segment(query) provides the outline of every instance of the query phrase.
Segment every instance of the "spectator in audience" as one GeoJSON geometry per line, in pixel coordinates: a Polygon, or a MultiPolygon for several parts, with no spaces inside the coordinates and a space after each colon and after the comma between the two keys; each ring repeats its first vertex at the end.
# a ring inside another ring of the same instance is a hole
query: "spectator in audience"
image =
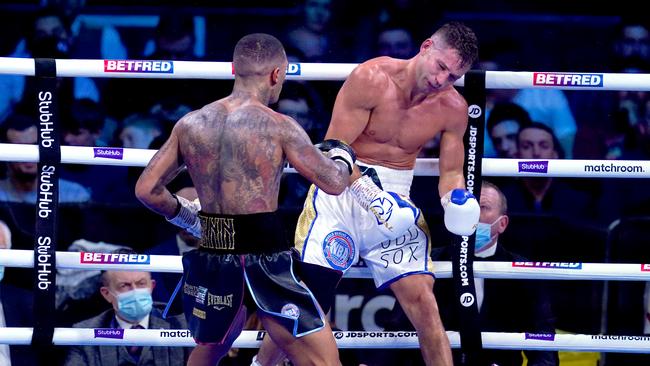
{"type": "MultiPolygon", "coordinates": [[[[38,173],[37,163],[31,162],[12,162],[7,164],[7,178],[0,180],[0,201],[33,203],[37,203],[37,195],[38,173]]],[[[1,138],[3,142],[9,143],[30,144],[36,144],[38,139],[38,129],[35,119],[25,115],[14,114],[7,119],[3,126],[1,138]]],[[[59,179],[59,203],[78,203],[90,201],[90,192],[85,188],[79,184],[65,179],[59,179]]]]}
{"type": "Polygon", "coordinates": [[[613,54],[613,63],[616,69],[623,69],[634,63],[639,64],[646,64],[650,63],[650,29],[646,20],[642,18],[634,18],[624,17],[618,27],[617,36],[614,41],[613,54]]]}
{"type": "MultiPolygon", "coordinates": [[[[555,318],[552,312],[548,290],[544,282],[533,280],[515,280],[475,278],[477,300],[481,330],[489,332],[540,333],[555,334],[555,318]],[[516,293],[516,301],[511,300],[516,293]]],[[[481,210],[479,224],[476,232],[475,255],[477,261],[490,261],[521,262],[528,259],[509,251],[499,244],[499,236],[504,233],[509,224],[508,209],[508,201],[502,191],[495,185],[487,181],[483,181],[480,199],[481,210]]],[[[459,329],[460,323],[454,287],[449,279],[438,279],[434,289],[445,328],[450,330],[459,329]]],[[[521,350],[493,350],[483,349],[483,360],[485,365],[521,365],[523,361],[521,350]]],[[[529,366],[550,366],[559,364],[557,351],[535,351],[523,350],[529,366]]],[[[384,365],[394,364],[407,365],[424,365],[415,351],[398,351],[395,356],[395,364],[382,357],[384,365]],[[414,363],[407,363],[402,360],[417,359],[414,363]]],[[[397,303],[390,330],[412,329],[410,323],[397,303]]],[[[431,258],[435,261],[448,261],[452,259],[452,246],[432,248],[431,258]]],[[[460,364],[459,353],[454,351],[455,364],[460,364]]]]}
{"type": "MultiPolygon", "coordinates": [[[[33,305],[32,292],[16,287],[1,282],[4,276],[4,266],[0,266],[0,327],[33,327],[33,305]]],[[[38,364],[31,346],[23,346],[2,344],[0,347],[0,365],[15,366],[21,365],[34,366],[38,364]]],[[[12,243],[11,231],[5,222],[0,221],[0,249],[11,249],[12,243]]]]}
{"type": "MultiPolygon", "coordinates": [[[[60,167],[61,177],[80,184],[90,191],[92,202],[108,204],[121,204],[136,203],[135,197],[132,192],[132,188],[125,184],[128,173],[128,167],[122,166],[78,164],[65,164],[60,167]]],[[[104,112],[100,105],[89,99],[81,99],[73,102],[63,120],[62,133],[64,144],[71,146],[85,146],[89,147],[108,146],[107,142],[100,140],[101,135],[106,119],[104,112]]]]}
{"type": "MultiPolygon", "coordinates": [[[[212,101],[218,87],[222,84],[218,81],[206,79],[111,79],[108,83],[106,93],[106,105],[112,116],[118,119],[122,119],[134,113],[154,113],[167,117],[165,120],[173,119],[174,122],[191,110],[199,108],[212,101]]],[[[202,61],[202,57],[197,56],[195,49],[197,42],[195,31],[195,20],[193,15],[176,11],[164,11],[155,29],[153,37],[144,51],[137,57],[153,60],[202,61]]]]}
{"type": "Polygon", "coordinates": [[[376,56],[386,56],[394,58],[407,59],[411,58],[419,51],[413,39],[412,33],[405,27],[395,24],[387,24],[380,29],[377,38],[377,52],[376,56]]]}
{"type": "Polygon", "coordinates": [[[304,62],[324,62],[331,58],[329,54],[331,51],[333,37],[329,27],[332,15],[332,0],[304,0],[302,10],[301,24],[287,31],[285,43],[288,47],[292,47],[301,51],[305,58],[304,62]]]}
{"type": "MultiPolygon", "coordinates": [[[[111,304],[112,308],[94,317],[78,323],[73,327],[82,328],[147,329],[187,329],[187,323],[183,315],[173,316],[163,319],[161,311],[154,305],[151,295],[155,285],[149,272],[119,271],[104,271],[102,275],[102,286],[100,291],[105,300],[111,304]]],[[[69,351],[64,365],[75,366],[79,365],[102,366],[135,364],[146,365],[163,365],[167,366],[184,365],[192,348],[176,347],[126,346],[73,346],[69,351]]],[[[134,254],[135,252],[127,250],[118,250],[119,254],[134,254]]]]}
{"type": "MultiPolygon", "coordinates": [[[[569,159],[573,157],[573,148],[577,131],[577,124],[567,98],[562,90],[556,89],[527,88],[525,89],[492,89],[488,91],[486,113],[487,118],[493,105],[498,102],[512,102],[517,104],[524,108],[530,116],[531,120],[539,122],[549,126],[555,135],[559,143],[558,147],[561,147],[564,152],[564,156],[569,159]]],[[[499,63],[493,60],[483,60],[480,64],[481,69],[489,71],[494,71],[501,70],[499,63]]],[[[486,151],[489,151],[490,146],[486,143],[486,151]]]]}
{"type": "MultiPolygon", "coordinates": [[[[57,268],[56,275],[56,290],[55,303],[58,325],[67,327],[97,315],[111,307],[100,294],[99,289],[102,285],[102,274],[101,270],[66,268],[57,268]]],[[[67,252],[77,252],[110,253],[120,250],[128,249],[127,247],[115,244],[103,242],[95,242],[84,239],[77,239],[67,248],[67,252]]]]}
{"type": "MultiPolygon", "coordinates": [[[[575,189],[566,179],[546,177],[523,177],[513,181],[509,184],[501,187],[508,198],[512,213],[532,213],[552,215],[586,221],[595,219],[596,214],[595,203],[585,191],[575,189]]],[[[563,151],[551,128],[544,124],[537,122],[532,122],[531,124],[520,129],[517,139],[517,156],[521,159],[564,159],[563,151]]]]}
{"type": "MultiPolygon", "coordinates": [[[[45,7],[36,12],[27,35],[27,47],[24,53],[20,55],[11,55],[15,57],[64,58],[68,58],[72,47],[72,39],[68,22],[64,15],[55,7],[45,7]]],[[[36,102],[36,96],[37,92],[34,78],[28,78],[22,75],[1,75],[0,80],[0,122],[14,111],[32,111],[36,102]]],[[[74,99],[89,98],[99,102],[100,98],[99,90],[92,79],[84,77],[76,77],[72,78],[58,78],[59,103],[64,106],[74,99]]]]}
{"type": "Polygon", "coordinates": [[[509,102],[498,102],[493,107],[486,123],[486,132],[495,149],[497,158],[517,158],[517,138],[519,130],[532,122],[527,111],[515,103],[509,102]]]}
{"type": "Polygon", "coordinates": [[[148,149],[154,140],[165,132],[160,120],[149,114],[132,114],[123,121],[122,129],[119,135],[123,147],[128,148],[148,149]]]}

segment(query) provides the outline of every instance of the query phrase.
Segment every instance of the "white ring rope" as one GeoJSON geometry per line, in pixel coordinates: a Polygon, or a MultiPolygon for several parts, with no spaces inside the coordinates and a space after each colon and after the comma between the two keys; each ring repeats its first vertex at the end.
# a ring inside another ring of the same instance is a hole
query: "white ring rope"
{"type": "MultiPolygon", "coordinates": [[[[56,59],[57,76],[70,77],[155,78],[210,79],[233,79],[232,62],[173,61],[157,60],[100,60],[56,59]]],[[[537,88],[575,90],[613,90],[650,91],[650,74],[604,73],[532,72],[486,71],[486,89],[508,89],[537,88]]],[[[344,80],[357,65],[353,63],[292,63],[288,65],[287,79],[314,80],[344,80]]],[[[35,75],[34,60],[29,58],[18,58],[0,57],[0,74],[13,74],[31,76],[35,75]]],[[[464,77],[456,81],[456,86],[464,86],[464,77]]]]}
{"type": "MultiPolygon", "coordinates": [[[[570,177],[593,178],[650,178],[650,161],[630,160],[581,160],[551,159],[547,160],[537,159],[509,159],[485,158],[482,161],[483,176],[497,176],[570,177]]],[[[81,164],[135,166],[145,167],[157,150],[101,147],[61,146],[61,162],[68,164],[81,164]]],[[[39,162],[38,145],[0,143],[0,161],[39,162]]],[[[439,176],[439,170],[438,159],[427,158],[416,160],[415,175],[420,176],[439,176]]],[[[291,168],[287,168],[284,172],[296,172],[291,168]]]]}
{"type": "MultiPolygon", "coordinates": [[[[537,279],[560,280],[626,280],[650,281],[650,264],[594,263],[568,262],[487,262],[475,261],[474,266],[475,277],[501,279],[537,279]]],[[[182,257],[171,255],[123,254],[79,252],[56,252],[56,259],[57,268],[64,269],[141,271],[182,273],[182,257]]],[[[0,265],[11,267],[30,268],[34,267],[33,250],[0,249],[0,265]]],[[[436,278],[452,278],[452,266],[450,261],[435,261],[434,265],[436,278]]],[[[353,267],[345,273],[347,278],[371,278],[369,270],[365,267],[353,267]]],[[[41,262],[46,262],[47,258],[43,258],[41,262]]]]}
{"type": "MultiPolygon", "coordinates": [[[[580,334],[503,333],[499,332],[482,332],[483,348],[488,349],[533,350],[570,350],[574,351],[650,353],[650,336],[588,335],[580,334]]],[[[129,346],[133,345],[152,346],[194,347],[195,343],[188,330],[170,329],[130,329],[54,328],[53,344],[60,346],[82,345],[105,346],[129,346]]],[[[417,333],[413,331],[385,332],[378,331],[334,331],[334,335],[338,348],[344,349],[365,348],[397,349],[406,348],[412,349],[419,348],[417,333]]],[[[33,328],[9,328],[0,328],[0,344],[21,345],[30,345],[33,328]]],[[[260,348],[265,331],[243,331],[232,346],[239,348],[260,348]]],[[[457,331],[446,331],[452,348],[460,348],[460,337],[457,331]]]]}
{"type": "MultiPolygon", "coordinates": [[[[155,61],[125,60],[56,60],[57,77],[173,78],[196,79],[233,79],[232,62],[155,61]]],[[[475,277],[492,278],[544,279],[624,280],[650,281],[650,264],[567,263],[550,262],[474,262],[475,277]]],[[[538,176],[561,177],[650,178],[650,161],[558,160],[482,159],[483,176],[538,176]]],[[[486,71],[486,89],[508,89],[539,88],[573,90],[613,90],[650,91],[650,74],[576,73],[486,71]]],[[[603,352],[608,351],[650,353],[650,336],[629,336],[508,333],[482,332],[483,348],[496,349],[565,350],[603,352]]],[[[95,345],[196,346],[188,330],[136,330],[55,328],[53,339],[54,345],[95,345]]],[[[56,252],[57,268],[98,269],[182,272],[181,256],[136,255],[125,262],[112,262],[111,254],[89,254],[70,252],[56,252]]],[[[135,166],[145,166],[156,151],[149,150],[61,146],[61,163],[135,166]]],[[[354,332],[334,332],[338,348],[420,348],[416,332],[354,332]]],[[[344,80],[358,64],[291,63],[287,69],[287,79],[316,80],[344,80]]],[[[38,161],[38,147],[34,145],[0,144],[0,161],[38,161]]],[[[0,57],[0,74],[35,76],[35,67],[33,59],[0,57]]],[[[16,267],[34,267],[34,252],[30,250],[0,250],[0,265],[16,267]]],[[[0,344],[24,345],[31,344],[33,328],[0,328],[0,344]]],[[[232,346],[243,348],[256,348],[260,346],[263,332],[244,331],[232,346]]],[[[418,159],[415,170],[415,175],[439,175],[438,159],[418,159]]],[[[437,278],[448,278],[452,275],[451,262],[435,262],[437,278]]],[[[352,268],[345,276],[359,278],[370,278],[367,268],[352,268]]],[[[460,348],[460,335],[456,332],[447,332],[452,348],[460,348]]],[[[454,85],[464,86],[464,77],[454,85]]],[[[38,260],[37,268],[48,260],[38,260]]]]}

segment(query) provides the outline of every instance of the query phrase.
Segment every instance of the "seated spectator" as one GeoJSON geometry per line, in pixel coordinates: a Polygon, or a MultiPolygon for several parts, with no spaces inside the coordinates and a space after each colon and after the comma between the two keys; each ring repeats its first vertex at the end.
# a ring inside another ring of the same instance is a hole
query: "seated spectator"
{"type": "MultiPolygon", "coordinates": [[[[543,281],[527,280],[486,279],[475,278],[477,300],[482,331],[490,332],[537,333],[555,334],[555,318],[552,312],[548,289],[543,281]],[[512,294],[517,294],[516,301],[512,299],[512,294]]],[[[520,255],[510,252],[498,243],[499,236],[505,232],[509,223],[507,198],[498,187],[489,182],[483,181],[480,199],[481,210],[479,227],[476,232],[475,255],[479,261],[528,261],[520,255]]],[[[459,330],[460,323],[454,287],[452,281],[445,279],[437,279],[434,288],[445,330],[459,330]]],[[[499,350],[483,349],[483,365],[521,365],[523,361],[522,352],[518,350],[499,350]]],[[[559,364],[557,351],[537,351],[523,350],[529,366],[550,366],[559,364]]],[[[406,365],[402,360],[417,360],[407,365],[423,365],[418,351],[398,351],[395,356],[395,363],[382,363],[382,365],[397,364],[406,365]]],[[[397,303],[393,311],[395,318],[390,330],[413,329],[401,308],[397,303]]],[[[435,261],[449,261],[452,257],[451,246],[432,248],[431,258],[435,261]]],[[[453,350],[455,364],[460,364],[460,353],[453,350]]]]}
{"type": "MultiPolygon", "coordinates": [[[[10,285],[1,282],[4,276],[4,266],[0,266],[0,327],[33,327],[33,294],[29,291],[10,285]]],[[[2,344],[0,347],[0,365],[27,365],[29,366],[38,364],[31,346],[23,346],[2,344]]],[[[2,221],[0,221],[0,249],[11,249],[12,245],[11,231],[7,225],[2,221]]]]}
{"type": "MultiPolygon", "coordinates": [[[[27,37],[27,48],[22,55],[11,55],[15,57],[64,58],[68,58],[73,45],[69,25],[66,18],[58,9],[51,7],[45,7],[36,12],[27,37]]],[[[15,111],[32,111],[36,102],[37,91],[34,78],[28,78],[22,75],[0,75],[0,119],[0,123],[15,111]]],[[[72,78],[57,78],[57,85],[59,92],[59,104],[66,105],[75,99],[89,98],[95,101],[100,101],[99,90],[92,79],[84,77],[76,77],[72,78]]]]}
{"type": "MultiPolygon", "coordinates": [[[[7,178],[0,180],[0,201],[33,203],[37,203],[37,196],[38,172],[37,163],[29,162],[12,162],[7,164],[7,178]]],[[[36,144],[38,139],[38,131],[36,119],[24,115],[14,114],[8,118],[3,127],[0,141],[8,143],[31,144],[36,144]]],[[[59,179],[59,203],[78,203],[90,201],[90,192],[80,184],[64,179],[59,179]]]]}
{"type": "MultiPolygon", "coordinates": [[[[119,120],[135,113],[154,113],[158,114],[162,111],[169,117],[164,120],[172,119],[174,123],[190,110],[197,109],[213,101],[212,96],[218,93],[218,89],[222,84],[225,88],[228,84],[213,80],[203,79],[116,79],[108,80],[105,101],[110,115],[119,120]]],[[[195,19],[193,15],[176,11],[161,14],[153,36],[142,54],[136,56],[140,58],[159,60],[202,61],[203,57],[198,56],[195,50],[197,43],[197,38],[195,32],[195,19]]]]}
{"type": "Polygon", "coordinates": [[[332,5],[332,0],[304,0],[302,11],[301,24],[288,30],[286,35],[285,46],[299,49],[305,58],[303,62],[323,62],[328,60],[331,56],[329,55],[332,45],[332,35],[329,28],[332,15],[331,9],[332,5]]]}
{"type": "MultiPolygon", "coordinates": [[[[69,24],[70,34],[74,41],[74,46],[71,50],[71,54],[72,58],[92,59],[127,59],[127,50],[117,29],[113,26],[109,24],[95,24],[82,14],[87,0],[43,0],[39,2],[45,7],[58,10],[64,17],[69,24]]],[[[30,57],[26,55],[26,39],[21,39],[16,47],[12,57],[30,57]]]]}
{"type": "MultiPolygon", "coordinates": [[[[69,327],[76,323],[97,315],[110,307],[101,295],[99,289],[102,284],[102,272],[98,270],[63,268],[57,268],[56,279],[57,284],[56,289],[56,309],[58,321],[61,326],[69,327]]],[[[85,252],[108,253],[127,248],[125,246],[102,242],[94,242],[83,239],[77,239],[66,250],[70,252],[85,252]]]]}
{"type": "MultiPolygon", "coordinates": [[[[566,179],[545,177],[523,177],[513,181],[509,184],[501,187],[503,191],[509,199],[510,208],[512,213],[530,213],[543,214],[588,221],[595,219],[596,214],[595,203],[585,191],[575,189],[566,179]]],[[[552,130],[546,125],[538,122],[534,122],[519,131],[517,141],[517,156],[521,159],[564,159],[564,153],[552,130]]]]}
{"type": "MultiPolygon", "coordinates": [[[[155,285],[149,272],[140,272],[104,271],[102,275],[102,286],[100,291],[105,300],[112,305],[112,308],[94,317],[78,323],[73,326],[79,328],[151,329],[187,329],[187,322],[183,316],[173,316],[163,320],[161,310],[154,304],[151,295],[155,285]]],[[[184,365],[187,361],[191,348],[173,347],[129,346],[72,346],[69,351],[65,363],[70,366],[83,365],[126,365],[130,364],[171,366],[176,365],[184,365]]],[[[118,253],[132,254],[135,252],[122,250],[118,253]]]]}
{"type": "Polygon", "coordinates": [[[487,125],[486,131],[495,149],[497,158],[517,158],[517,138],[520,128],[528,125],[532,122],[526,110],[514,103],[508,102],[500,102],[495,104],[486,123],[487,125]]]}
{"type": "MultiPolygon", "coordinates": [[[[488,90],[486,114],[488,118],[493,104],[497,102],[512,102],[517,104],[524,108],[530,116],[531,120],[539,122],[550,127],[558,140],[560,146],[564,152],[565,158],[569,159],[573,157],[573,148],[577,131],[577,124],[567,98],[562,90],[555,89],[528,88],[519,90],[513,89],[492,89],[488,90]]],[[[501,70],[500,66],[496,61],[488,60],[483,60],[481,64],[480,68],[484,70],[492,71],[501,70]]],[[[486,151],[489,151],[490,146],[486,143],[486,151]]]]}
{"type": "Polygon", "coordinates": [[[128,148],[149,149],[152,142],[158,137],[164,134],[164,129],[160,120],[149,114],[134,114],[124,119],[122,129],[119,135],[123,147],[128,148]]]}
{"type": "Polygon", "coordinates": [[[414,41],[411,33],[407,28],[394,24],[387,24],[380,29],[377,38],[377,51],[376,56],[385,56],[402,59],[408,59],[414,56],[419,50],[414,41]]]}
{"type": "MultiPolygon", "coordinates": [[[[131,188],[124,183],[127,179],[128,167],[122,166],[78,164],[63,164],[60,171],[62,178],[81,184],[91,192],[91,202],[107,204],[136,204],[136,200],[131,188]]],[[[63,122],[62,134],[64,142],[71,146],[87,146],[91,147],[102,146],[107,146],[106,142],[99,140],[104,126],[106,118],[100,105],[89,99],[82,99],[73,102],[63,122]]]]}
{"type": "Polygon", "coordinates": [[[621,23],[617,26],[616,38],[613,44],[613,57],[612,61],[616,69],[622,69],[633,63],[641,63],[650,64],[650,29],[647,22],[644,18],[636,17],[638,18],[623,17],[621,23]]]}

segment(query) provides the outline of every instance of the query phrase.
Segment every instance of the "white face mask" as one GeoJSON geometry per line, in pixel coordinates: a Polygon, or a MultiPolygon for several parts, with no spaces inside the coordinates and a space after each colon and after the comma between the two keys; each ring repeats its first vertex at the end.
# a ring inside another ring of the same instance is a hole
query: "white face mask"
{"type": "Polygon", "coordinates": [[[504,215],[500,215],[494,222],[490,224],[484,223],[479,222],[477,226],[476,232],[475,245],[475,252],[478,252],[485,248],[496,236],[491,235],[491,229],[500,219],[504,217],[504,215]]]}

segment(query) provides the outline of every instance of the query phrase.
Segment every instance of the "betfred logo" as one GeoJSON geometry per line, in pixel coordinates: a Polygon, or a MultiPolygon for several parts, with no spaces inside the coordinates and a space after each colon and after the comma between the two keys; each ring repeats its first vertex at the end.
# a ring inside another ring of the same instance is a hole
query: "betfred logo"
{"type": "Polygon", "coordinates": [[[80,263],[83,264],[150,264],[150,259],[149,255],[143,254],[128,254],[106,253],[80,252],[80,263]]]}
{"type": "Polygon", "coordinates": [[[641,271],[644,272],[650,272],[650,264],[641,264],[641,271]]]}
{"type": "Polygon", "coordinates": [[[584,87],[603,87],[603,74],[579,74],[557,73],[551,73],[535,72],[534,75],[533,85],[540,86],[561,86],[584,87]]]}
{"type": "Polygon", "coordinates": [[[289,63],[286,70],[286,75],[301,75],[301,65],[298,63],[289,63]]]}
{"type": "Polygon", "coordinates": [[[512,267],[519,267],[542,268],[550,268],[571,269],[582,269],[582,262],[512,262],[512,267]]]}
{"type": "Polygon", "coordinates": [[[116,72],[139,73],[164,73],[173,74],[173,61],[157,61],[135,60],[104,60],[104,72],[116,72]]]}

